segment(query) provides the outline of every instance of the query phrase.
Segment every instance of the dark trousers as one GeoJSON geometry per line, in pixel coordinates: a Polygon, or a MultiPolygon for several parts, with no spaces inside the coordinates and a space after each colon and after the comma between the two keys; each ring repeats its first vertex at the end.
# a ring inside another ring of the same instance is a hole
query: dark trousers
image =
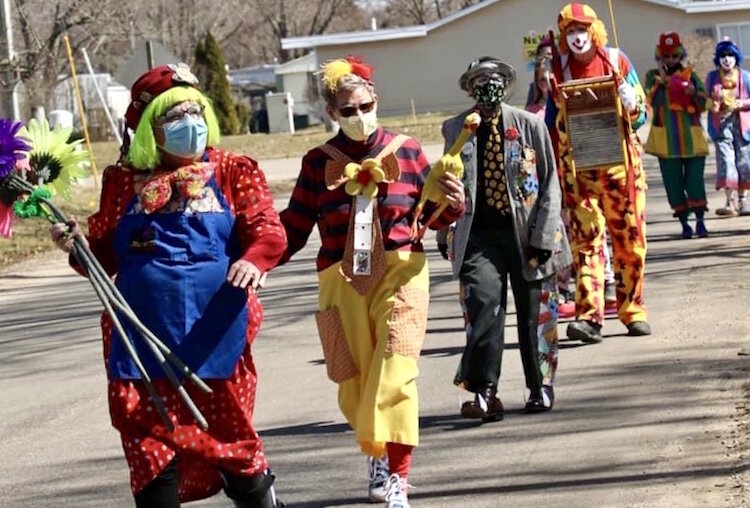
{"type": "Polygon", "coordinates": [[[674,211],[676,216],[682,219],[686,219],[691,209],[695,212],[697,218],[702,218],[707,205],[704,177],[705,157],[692,157],[690,158],[659,158],[660,170],[670,206],[674,211]]]}
{"type": "Polygon", "coordinates": [[[537,328],[542,281],[529,282],[525,280],[522,273],[521,260],[512,231],[508,229],[472,231],[459,278],[461,286],[461,298],[465,316],[467,341],[455,381],[459,385],[475,393],[488,388],[496,390],[499,382],[504,344],[504,336],[507,304],[508,278],[512,288],[517,314],[519,344],[526,383],[532,395],[541,395],[542,377],[539,364],[537,328]]]}
{"type": "MultiPolygon", "coordinates": [[[[225,486],[224,490],[227,496],[232,499],[235,507],[240,508],[274,508],[284,504],[276,504],[273,492],[270,490],[275,477],[270,473],[257,475],[250,477],[244,477],[222,472],[225,486]]],[[[179,473],[177,465],[177,458],[167,465],[157,477],[140,492],[135,497],[136,508],[179,508],[179,473]]]]}

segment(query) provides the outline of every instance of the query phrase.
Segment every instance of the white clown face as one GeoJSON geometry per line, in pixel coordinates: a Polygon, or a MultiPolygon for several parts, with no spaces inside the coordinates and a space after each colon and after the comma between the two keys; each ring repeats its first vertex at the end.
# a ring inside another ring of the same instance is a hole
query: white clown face
{"type": "Polygon", "coordinates": [[[719,57],[719,62],[722,68],[727,71],[733,69],[736,65],[736,57],[733,55],[723,55],[719,57]]]}
{"type": "Polygon", "coordinates": [[[566,40],[568,48],[575,54],[581,55],[587,53],[591,49],[592,45],[591,37],[586,26],[581,24],[571,24],[566,30],[566,40]]]}

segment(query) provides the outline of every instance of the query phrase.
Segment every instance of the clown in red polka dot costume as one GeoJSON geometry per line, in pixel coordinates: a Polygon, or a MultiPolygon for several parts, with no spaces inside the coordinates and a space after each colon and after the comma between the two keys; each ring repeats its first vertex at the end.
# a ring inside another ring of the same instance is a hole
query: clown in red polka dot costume
{"type": "MultiPolygon", "coordinates": [[[[210,497],[222,489],[237,507],[278,508],[269,466],[261,440],[253,425],[257,377],[251,350],[264,314],[256,292],[263,273],[275,265],[288,245],[262,170],[253,159],[214,148],[219,138],[218,122],[209,101],[196,87],[197,81],[184,64],[155,67],[136,80],[125,121],[134,133],[125,157],[104,171],[100,208],[88,221],[90,247],[140,319],[213,389],[207,394],[187,383],[183,384],[201,413],[207,417],[208,430],[201,429],[143,343],[127,325],[125,331],[144,363],[175,430],[169,430],[157,412],[108,315],[102,316],[103,350],[108,379],[108,395],[112,424],[120,433],[125,456],[129,466],[132,490],[137,508],[172,508],[186,502],[210,497]]],[[[70,237],[60,231],[76,224],[53,226],[53,238],[63,250],[70,250],[70,237]]]]}

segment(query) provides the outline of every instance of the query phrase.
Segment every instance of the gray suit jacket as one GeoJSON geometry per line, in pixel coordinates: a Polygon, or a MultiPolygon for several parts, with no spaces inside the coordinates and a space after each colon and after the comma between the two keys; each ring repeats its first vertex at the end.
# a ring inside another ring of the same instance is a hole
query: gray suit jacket
{"type": "MultiPolygon", "coordinates": [[[[555,156],[549,134],[543,119],[525,111],[503,104],[502,109],[503,128],[506,132],[504,146],[506,175],[511,202],[516,243],[523,262],[525,278],[530,281],[544,279],[572,263],[572,257],[561,217],[561,193],[556,169],[555,156]],[[553,252],[552,257],[542,265],[536,266],[530,261],[529,246],[553,252]],[[508,139],[507,132],[512,127],[518,132],[517,140],[508,139]]],[[[454,278],[459,275],[468,243],[475,210],[478,169],[478,155],[476,135],[472,135],[463,147],[462,156],[465,170],[463,178],[467,196],[466,203],[466,213],[454,224],[438,233],[438,243],[446,243],[452,256],[454,278]]],[[[446,145],[446,149],[452,145],[461,131],[467,111],[445,121],[442,130],[446,145]]]]}

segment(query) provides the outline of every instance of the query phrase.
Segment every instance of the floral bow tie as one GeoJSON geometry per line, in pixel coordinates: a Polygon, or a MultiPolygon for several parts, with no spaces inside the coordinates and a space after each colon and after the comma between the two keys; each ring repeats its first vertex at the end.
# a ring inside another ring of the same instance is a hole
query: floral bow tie
{"type": "Polygon", "coordinates": [[[167,205],[172,198],[173,188],[177,190],[180,196],[185,199],[195,199],[201,197],[204,189],[213,174],[211,165],[202,162],[190,166],[186,166],[170,172],[156,174],[148,178],[142,187],[139,193],[140,202],[144,212],[148,214],[156,211],[167,205]]]}

